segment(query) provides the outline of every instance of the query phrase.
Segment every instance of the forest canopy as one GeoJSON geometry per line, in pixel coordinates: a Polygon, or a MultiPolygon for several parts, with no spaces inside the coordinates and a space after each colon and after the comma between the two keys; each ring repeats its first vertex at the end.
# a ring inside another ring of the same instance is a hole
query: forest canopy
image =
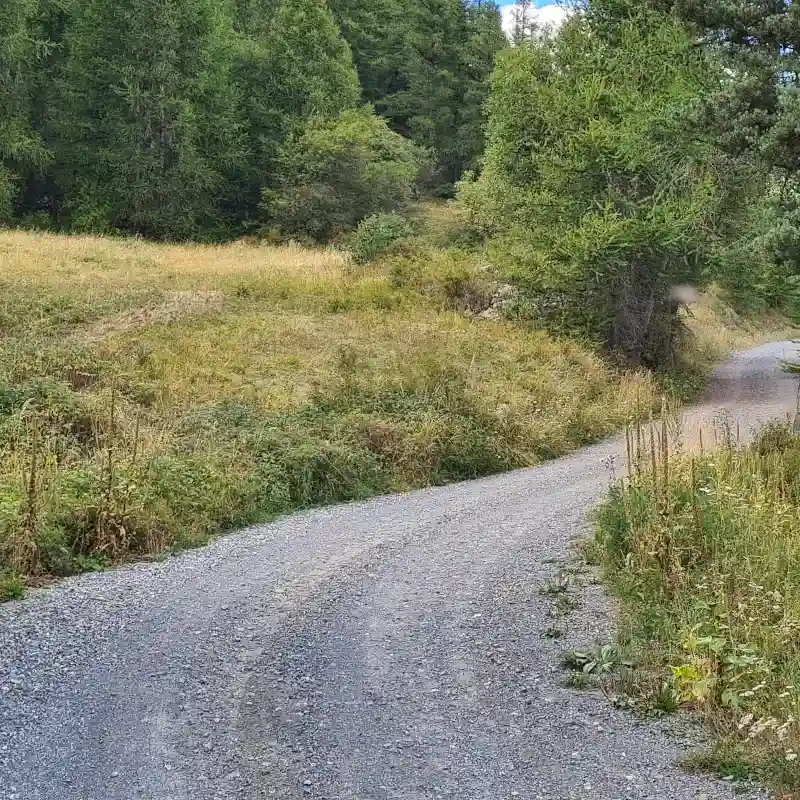
{"type": "Polygon", "coordinates": [[[450,192],[465,170],[476,168],[483,148],[483,111],[496,52],[506,46],[497,5],[456,0],[377,0],[372,3],[308,0],[6,0],[0,12],[0,215],[5,221],[54,226],[62,229],[130,233],[161,239],[223,238],[287,223],[292,232],[324,237],[341,228],[342,220],[318,219],[336,207],[355,203],[358,212],[336,209],[349,222],[398,203],[417,187],[450,192]],[[305,230],[291,209],[306,192],[313,197],[315,224],[305,230]],[[313,148],[314,169],[300,163],[303,149],[313,148]]]}

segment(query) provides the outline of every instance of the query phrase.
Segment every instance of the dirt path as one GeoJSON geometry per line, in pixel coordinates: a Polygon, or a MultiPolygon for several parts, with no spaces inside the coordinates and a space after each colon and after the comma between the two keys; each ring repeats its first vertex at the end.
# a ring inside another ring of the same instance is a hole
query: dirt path
{"type": "MultiPolygon", "coordinates": [[[[729,784],[686,774],[675,763],[695,740],[696,732],[639,723],[596,696],[564,688],[559,652],[610,636],[610,607],[597,585],[584,589],[572,614],[554,616],[552,599],[540,591],[569,557],[571,540],[586,531],[590,511],[606,490],[620,442],[608,442],[534,469],[448,487],[302,514],[218,540],[211,546],[165,562],[80,577],[0,608],[0,799],[8,800],[252,800],[258,797],[381,800],[615,799],[733,797],[729,784]],[[546,638],[557,627],[565,637],[546,638]]],[[[784,343],[738,355],[720,370],[709,403],[696,410],[693,423],[725,405],[746,425],[795,409],[795,383],[775,369],[776,358],[792,349],[784,343]]]]}

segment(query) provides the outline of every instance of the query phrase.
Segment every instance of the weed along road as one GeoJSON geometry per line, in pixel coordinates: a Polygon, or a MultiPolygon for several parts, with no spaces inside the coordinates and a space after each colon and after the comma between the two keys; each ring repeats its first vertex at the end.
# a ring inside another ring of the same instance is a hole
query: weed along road
{"type": "MultiPolygon", "coordinates": [[[[243,800],[310,797],[331,800],[465,800],[597,798],[727,798],[735,792],[728,783],[686,773],[676,763],[698,742],[699,730],[672,722],[645,724],[596,695],[566,687],[560,652],[611,637],[611,605],[587,574],[577,574],[566,592],[547,591],[561,570],[574,564],[569,543],[587,531],[592,508],[605,492],[625,444],[615,440],[535,468],[482,480],[305,513],[217,540],[208,547],[169,560],[74,578],[0,608],[0,799],[5,800],[243,800]]],[[[777,359],[793,352],[786,342],[738,354],[719,370],[707,403],[692,412],[692,426],[724,405],[743,427],[795,410],[795,381],[777,369],[777,359]]]]}

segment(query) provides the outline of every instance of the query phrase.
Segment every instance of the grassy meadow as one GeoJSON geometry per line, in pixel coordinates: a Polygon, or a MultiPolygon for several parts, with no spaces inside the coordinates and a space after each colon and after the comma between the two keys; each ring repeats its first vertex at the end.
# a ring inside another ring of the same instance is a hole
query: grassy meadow
{"type": "Polygon", "coordinates": [[[605,435],[656,401],[658,386],[648,373],[618,373],[586,347],[508,322],[480,319],[465,313],[488,288],[485,268],[467,251],[434,249],[423,242],[411,254],[359,268],[342,252],[293,246],[172,246],[125,240],[0,231],[0,565],[2,596],[18,596],[26,583],[200,544],[221,531],[296,509],[489,474],[555,457],[605,435]]]}

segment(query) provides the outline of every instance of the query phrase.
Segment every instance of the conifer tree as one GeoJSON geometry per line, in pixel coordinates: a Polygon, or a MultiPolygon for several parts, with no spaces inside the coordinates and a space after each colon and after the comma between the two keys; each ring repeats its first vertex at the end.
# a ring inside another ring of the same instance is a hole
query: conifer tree
{"type": "Polygon", "coordinates": [[[515,45],[518,45],[530,38],[532,34],[533,27],[531,9],[531,0],[516,0],[514,7],[513,18],[513,29],[511,35],[512,40],[515,45]]]}
{"type": "Polygon", "coordinates": [[[393,129],[436,153],[439,168],[434,182],[445,184],[459,179],[464,170],[474,168],[483,149],[483,109],[489,92],[488,79],[493,67],[495,54],[508,44],[502,29],[499,8],[494,2],[469,2],[465,0],[371,0],[367,2],[352,0],[331,0],[336,16],[353,47],[365,98],[389,121],[393,129]]]}
{"type": "Polygon", "coordinates": [[[244,147],[236,95],[231,82],[233,47],[232,13],[221,0],[87,0],[74,6],[74,18],[66,36],[63,99],[57,116],[61,150],[58,161],[58,180],[67,197],[69,220],[80,228],[124,230],[164,238],[185,238],[199,235],[216,226],[220,205],[229,191],[226,176],[242,162],[244,147]]]}
{"type": "Polygon", "coordinates": [[[620,25],[613,51],[586,19],[574,17],[554,39],[532,39],[504,53],[494,73],[485,168],[477,183],[465,184],[460,197],[478,225],[502,243],[496,251],[536,309],[539,321],[560,332],[577,332],[605,345],[629,364],[656,367],[669,363],[678,332],[669,293],[674,285],[699,282],[710,264],[709,255],[736,200],[718,166],[714,145],[690,130],[688,119],[698,99],[707,93],[716,76],[702,50],[693,47],[691,35],[680,22],[653,12],[641,12],[620,25]]]}
{"type": "Polygon", "coordinates": [[[403,81],[404,67],[407,61],[406,38],[411,28],[410,8],[416,0],[406,3],[395,0],[329,0],[331,9],[344,37],[351,46],[362,89],[363,98],[367,103],[376,104],[397,89],[398,81],[403,81]]]}
{"type": "Polygon", "coordinates": [[[0,218],[10,217],[19,188],[21,172],[43,165],[47,159],[47,152],[31,125],[31,96],[35,70],[36,48],[32,28],[37,8],[35,0],[6,0],[0,7],[0,218]]]}
{"type": "Polygon", "coordinates": [[[316,117],[331,118],[359,104],[360,89],[349,46],[343,38],[324,0],[254,0],[248,3],[240,2],[239,29],[242,33],[236,65],[235,79],[244,103],[250,154],[247,168],[242,172],[238,213],[246,218],[256,214],[263,188],[273,185],[279,151],[289,136],[298,132],[309,119],[316,117]]]}

